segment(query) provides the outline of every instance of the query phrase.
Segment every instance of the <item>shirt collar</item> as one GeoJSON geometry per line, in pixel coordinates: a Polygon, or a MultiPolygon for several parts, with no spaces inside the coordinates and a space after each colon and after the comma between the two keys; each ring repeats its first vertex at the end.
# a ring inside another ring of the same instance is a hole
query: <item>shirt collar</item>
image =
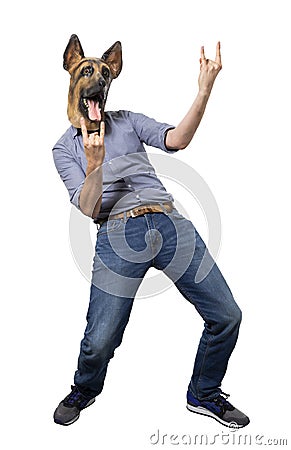
{"type": "MultiPolygon", "coordinates": [[[[72,134],[74,139],[79,136],[82,136],[81,128],[75,128],[72,124],[71,128],[72,130],[72,134]]],[[[96,131],[90,131],[89,129],[88,134],[94,133],[96,131]]]]}
{"type": "Polygon", "coordinates": [[[72,125],[71,126],[71,131],[73,138],[74,139],[81,134],[81,129],[79,128],[77,128],[72,125]]]}

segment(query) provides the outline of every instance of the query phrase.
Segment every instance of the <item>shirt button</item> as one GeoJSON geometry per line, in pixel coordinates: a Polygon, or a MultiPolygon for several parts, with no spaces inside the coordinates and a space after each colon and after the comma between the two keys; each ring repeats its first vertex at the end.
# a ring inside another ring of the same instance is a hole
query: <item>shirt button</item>
{"type": "Polygon", "coordinates": [[[113,162],[109,161],[109,165],[113,164],[111,163],[113,162]]]}
{"type": "Polygon", "coordinates": [[[127,187],[131,188],[133,186],[130,184],[128,184],[127,187]]]}
{"type": "Polygon", "coordinates": [[[135,196],[137,197],[135,198],[140,199],[140,196],[138,195],[135,196]]]}

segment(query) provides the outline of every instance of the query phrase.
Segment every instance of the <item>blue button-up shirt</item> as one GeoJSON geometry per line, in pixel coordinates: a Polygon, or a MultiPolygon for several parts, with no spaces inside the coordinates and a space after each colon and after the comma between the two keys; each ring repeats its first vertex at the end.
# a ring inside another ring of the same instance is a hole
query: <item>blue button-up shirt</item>
{"type": "MultiPolygon", "coordinates": [[[[103,165],[103,190],[101,207],[98,218],[106,218],[110,212],[115,214],[132,209],[140,205],[173,201],[172,195],[168,193],[156,174],[154,169],[149,160],[143,144],[156,147],[168,153],[172,153],[176,151],[167,149],[165,142],[166,131],[175,127],[165,123],[160,123],[143,115],[127,111],[105,112],[105,157],[103,165]]],[[[87,161],[84,151],[82,135],[79,130],[71,126],[60,139],[53,148],[53,155],[55,164],[60,176],[69,192],[70,201],[79,209],[79,197],[86,177],[87,161]]]]}

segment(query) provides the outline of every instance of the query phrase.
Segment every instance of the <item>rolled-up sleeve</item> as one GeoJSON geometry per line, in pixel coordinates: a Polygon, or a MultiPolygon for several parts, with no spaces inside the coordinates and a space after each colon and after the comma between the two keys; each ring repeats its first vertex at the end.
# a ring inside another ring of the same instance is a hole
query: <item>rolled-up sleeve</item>
{"type": "Polygon", "coordinates": [[[147,145],[155,147],[160,149],[168,153],[175,153],[180,149],[168,149],[165,143],[167,131],[175,128],[175,127],[166,123],[162,123],[158,122],[154,119],[139,113],[134,113],[127,110],[128,118],[132,125],[140,140],[147,145]]]}
{"type": "Polygon", "coordinates": [[[83,187],[85,179],[85,174],[82,168],[74,158],[70,152],[64,144],[58,143],[53,149],[53,154],[54,162],[58,172],[68,191],[70,198],[70,202],[80,209],[79,203],[79,199],[80,193],[83,187]]]}

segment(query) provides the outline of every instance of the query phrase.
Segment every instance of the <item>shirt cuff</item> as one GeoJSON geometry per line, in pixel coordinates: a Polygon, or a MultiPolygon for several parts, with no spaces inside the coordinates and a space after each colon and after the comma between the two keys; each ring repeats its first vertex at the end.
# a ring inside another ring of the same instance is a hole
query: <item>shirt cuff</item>
{"type": "Polygon", "coordinates": [[[175,129],[175,127],[173,126],[169,127],[167,127],[164,131],[163,139],[163,143],[164,151],[171,154],[176,152],[180,150],[178,149],[168,149],[166,145],[166,139],[168,131],[173,130],[171,129],[175,129]]]}
{"type": "Polygon", "coordinates": [[[74,193],[70,200],[70,202],[80,210],[79,200],[80,194],[84,184],[84,181],[83,181],[78,188],[74,193]]]}

